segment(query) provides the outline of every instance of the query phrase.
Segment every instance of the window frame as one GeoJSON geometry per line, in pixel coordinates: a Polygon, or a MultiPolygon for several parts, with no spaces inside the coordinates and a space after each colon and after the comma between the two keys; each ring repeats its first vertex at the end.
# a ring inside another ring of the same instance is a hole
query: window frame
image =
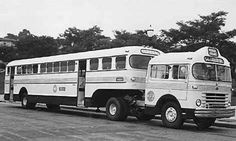
{"type": "Polygon", "coordinates": [[[132,69],[138,69],[143,70],[147,70],[148,66],[148,65],[150,61],[153,57],[153,56],[144,55],[138,54],[132,54],[131,56],[130,54],[129,60],[129,64],[132,69]],[[145,67],[146,68],[142,68],[134,67],[132,63],[131,62],[131,58],[134,57],[138,57],[136,56],[142,57],[140,56],[145,57],[149,57],[150,58],[149,61],[145,67]]]}
{"type": "Polygon", "coordinates": [[[116,56],[115,59],[115,69],[117,70],[121,70],[126,69],[126,65],[127,59],[126,61],[127,56],[125,55],[119,55],[121,56],[116,56]],[[124,58],[124,61],[122,60],[116,60],[120,58],[124,58]],[[120,64],[117,62],[123,62],[125,63],[120,64]],[[122,67],[119,66],[123,65],[122,66],[122,67]],[[123,66],[124,66],[124,67],[123,68],[123,66]]]}
{"type": "Polygon", "coordinates": [[[70,72],[74,72],[75,70],[75,64],[76,64],[75,60],[71,60],[67,61],[67,63],[68,67],[67,65],[67,71],[70,72]],[[71,63],[73,64],[70,64],[71,63]]]}
{"type": "Polygon", "coordinates": [[[184,80],[188,79],[189,71],[189,65],[187,64],[173,64],[172,67],[172,79],[177,80],[184,80]],[[180,77],[181,69],[181,67],[185,67],[185,71],[184,75],[185,77],[184,78],[180,77]],[[175,74],[174,69],[175,66],[178,66],[177,73],[177,78],[174,78],[174,72],[175,74]]]}
{"type": "Polygon", "coordinates": [[[48,62],[47,64],[46,62],[46,73],[52,73],[53,71],[53,63],[52,62],[48,62]]]}
{"type": "Polygon", "coordinates": [[[37,64],[33,64],[32,67],[32,72],[33,74],[37,74],[38,72],[39,65],[37,64]]]}
{"type": "Polygon", "coordinates": [[[91,58],[89,61],[89,69],[90,71],[94,71],[98,70],[99,66],[99,59],[97,58],[91,58]],[[96,63],[95,68],[91,68],[94,67],[92,64],[95,64],[96,63]],[[95,60],[97,61],[95,63],[91,61],[95,60]],[[91,64],[91,62],[92,62],[92,63],[91,64]]]}
{"type": "Polygon", "coordinates": [[[111,70],[112,66],[112,57],[103,57],[102,60],[102,70],[111,70]],[[109,60],[106,60],[107,59],[109,60]]]}
{"type": "Polygon", "coordinates": [[[220,64],[215,64],[200,62],[196,62],[198,63],[194,63],[191,68],[192,75],[194,79],[203,81],[207,81],[220,82],[232,82],[231,72],[231,68],[228,66],[220,64]],[[216,75],[215,73],[216,77],[216,80],[204,79],[197,78],[194,74],[195,74],[194,71],[193,67],[197,64],[214,65],[215,71],[216,75]],[[230,80],[228,81],[219,81],[218,74],[218,66],[222,66],[229,69],[230,73],[229,72],[230,78],[230,80]]]}
{"type": "Polygon", "coordinates": [[[16,73],[17,75],[21,75],[22,73],[22,66],[20,65],[15,67],[18,69],[16,69],[16,73]]]}
{"type": "Polygon", "coordinates": [[[41,63],[40,66],[40,73],[47,73],[47,67],[46,63],[41,63]]]}
{"type": "Polygon", "coordinates": [[[58,71],[63,72],[68,72],[68,61],[60,61],[60,70],[58,71]],[[67,63],[65,65],[62,63],[67,63]]]}
{"type": "Polygon", "coordinates": [[[149,77],[152,79],[157,80],[155,79],[160,80],[166,80],[170,78],[170,67],[169,69],[170,65],[166,64],[153,64],[151,65],[150,66],[150,70],[149,77]],[[165,68],[165,70],[164,71],[160,70],[158,70],[158,66],[164,66],[165,68]],[[158,72],[162,72],[163,73],[159,73],[160,75],[160,77],[158,77],[158,73],[158,72]],[[151,75],[153,74],[153,71],[155,71],[155,75],[151,75]],[[153,67],[156,67],[154,70],[153,67]]]}
{"type": "Polygon", "coordinates": [[[53,72],[56,73],[60,72],[60,62],[53,62],[53,72]],[[58,64],[56,67],[55,64],[58,64]]]}

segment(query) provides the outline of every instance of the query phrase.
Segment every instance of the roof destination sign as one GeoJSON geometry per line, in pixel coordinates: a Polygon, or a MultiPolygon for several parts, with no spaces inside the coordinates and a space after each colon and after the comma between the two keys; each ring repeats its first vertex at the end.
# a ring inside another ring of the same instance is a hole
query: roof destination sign
{"type": "Polygon", "coordinates": [[[209,56],[205,56],[204,59],[206,62],[210,62],[215,63],[224,64],[224,60],[220,58],[213,57],[209,56]]]}
{"type": "Polygon", "coordinates": [[[208,54],[211,56],[218,57],[218,50],[215,48],[208,48],[208,54]]]}
{"type": "Polygon", "coordinates": [[[160,55],[160,52],[159,52],[155,50],[146,49],[142,49],[139,51],[143,54],[153,55],[157,56],[160,55]]]}

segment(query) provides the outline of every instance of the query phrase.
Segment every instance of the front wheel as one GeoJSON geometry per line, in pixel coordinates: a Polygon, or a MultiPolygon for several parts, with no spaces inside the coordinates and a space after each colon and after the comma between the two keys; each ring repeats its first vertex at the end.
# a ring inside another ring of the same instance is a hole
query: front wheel
{"type": "Polygon", "coordinates": [[[182,114],[180,106],[177,103],[173,102],[169,102],[165,104],[162,109],[161,116],[163,124],[165,127],[174,128],[181,128],[183,124],[183,120],[184,121],[182,117],[182,114]]]}
{"type": "Polygon", "coordinates": [[[123,100],[125,99],[119,98],[111,97],[113,98],[111,98],[107,101],[106,108],[106,114],[108,118],[108,119],[116,121],[122,121],[126,119],[128,114],[128,108],[127,103],[123,100]]]}
{"type": "Polygon", "coordinates": [[[196,118],[196,117],[193,119],[199,130],[200,129],[201,130],[206,129],[213,125],[215,122],[216,118],[196,118]]]}

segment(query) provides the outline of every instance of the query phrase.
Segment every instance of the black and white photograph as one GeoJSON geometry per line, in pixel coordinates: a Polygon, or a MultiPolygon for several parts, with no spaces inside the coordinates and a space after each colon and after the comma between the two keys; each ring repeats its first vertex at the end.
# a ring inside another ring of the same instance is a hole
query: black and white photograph
{"type": "Polygon", "coordinates": [[[0,141],[231,141],[236,140],[236,5],[236,0],[0,0],[0,141]]]}

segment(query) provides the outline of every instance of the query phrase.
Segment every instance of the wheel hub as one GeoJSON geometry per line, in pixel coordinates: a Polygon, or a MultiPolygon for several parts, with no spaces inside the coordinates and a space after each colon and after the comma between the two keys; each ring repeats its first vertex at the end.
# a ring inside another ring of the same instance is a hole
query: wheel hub
{"type": "Polygon", "coordinates": [[[177,116],[177,112],[173,107],[169,107],[166,111],[165,115],[167,120],[170,122],[174,122],[176,120],[177,116]]]}
{"type": "Polygon", "coordinates": [[[24,96],[22,102],[23,100],[23,105],[26,105],[27,103],[27,98],[25,97],[24,96]]]}
{"type": "Polygon", "coordinates": [[[111,115],[115,115],[117,111],[117,108],[115,104],[111,104],[109,108],[109,111],[111,115]]]}

